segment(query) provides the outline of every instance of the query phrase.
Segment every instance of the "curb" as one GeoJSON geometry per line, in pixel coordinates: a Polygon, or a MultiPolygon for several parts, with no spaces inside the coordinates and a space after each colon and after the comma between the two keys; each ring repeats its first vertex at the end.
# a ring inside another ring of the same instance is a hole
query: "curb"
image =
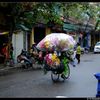
{"type": "MultiPolygon", "coordinates": [[[[0,76],[8,75],[9,74],[14,73],[18,68],[18,70],[22,70],[21,67],[21,65],[20,64],[16,64],[12,67],[8,67],[8,66],[0,69],[0,76]]],[[[31,69],[36,70],[40,70],[42,68],[40,67],[34,67],[31,69]]],[[[25,69],[25,70],[29,70],[27,69],[25,69]]],[[[35,66],[36,66],[36,65],[35,64],[35,66]]],[[[24,70],[24,69],[23,69],[23,70],[24,70]]]]}
{"type": "Polygon", "coordinates": [[[0,69],[0,76],[4,75],[9,74],[14,70],[20,67],[16,65],[12,67],[8,67],[8,66],[0,69]]]}

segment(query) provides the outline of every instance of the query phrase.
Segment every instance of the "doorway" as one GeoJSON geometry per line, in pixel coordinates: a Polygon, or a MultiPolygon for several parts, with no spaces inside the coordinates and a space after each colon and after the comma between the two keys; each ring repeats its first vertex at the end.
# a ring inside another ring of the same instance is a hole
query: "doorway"
{"type": "Polygon", "coordinates": [[[35,27],[34,30],[34,41],[36,44],[40,42],[45,36],[45,31],[46,31],[45,27],[35,27]]]}

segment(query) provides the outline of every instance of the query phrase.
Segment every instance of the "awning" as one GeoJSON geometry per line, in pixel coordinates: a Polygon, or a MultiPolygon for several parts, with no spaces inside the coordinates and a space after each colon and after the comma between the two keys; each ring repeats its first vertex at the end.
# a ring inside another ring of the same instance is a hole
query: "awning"
{"type": "Polygon", "coordinates": [[[63,28],[64,30],[71,31],[77,31],[79,28],[77,25],[64,23],[63,28]]]}
{"type": "Polygon", "coordinates": [[[4,35],[10,33],[8,32],[4,32],[0,33],[0,35],[4,35]]]}
{"type": "Polygon", "coordinates": [[[68,29],[66,28],[63,28],[63,30],[69,32],[73,32],[77,30],[68,29]]]}
{"type": "Polygon", "coordinates": [[[17,28],[21,29],[25,31],[30,31],[28,30],[30,29],[25,26],[21,24],[16,26],[18,27],[17,28]]]}

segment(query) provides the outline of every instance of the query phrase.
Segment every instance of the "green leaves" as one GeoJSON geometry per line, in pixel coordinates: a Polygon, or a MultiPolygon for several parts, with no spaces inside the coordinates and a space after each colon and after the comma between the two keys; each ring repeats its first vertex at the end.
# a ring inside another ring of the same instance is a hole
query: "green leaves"
{"type": "Polygon", "coordinates": [[[23,24],[22,23],[26,25],[26,26],[30,26],[31,29],[33,25],[33,24],[37,22],[41,22],[47,24],[49,21],[54,22],[61,25],[63,24],[63,22],[61,18],[61,14],[64,18],[70,18],[70,17],[82,22],[86,21],[86,19],[85,15],[89,16],[92,19],[90,20],[94,20],[97,21],[100,15],[100,4],[92,3],[92,4],[89,2],[20,2],[16,3],[0,3],[0,6],[3,7],[7,7],[11,9],[12,11],[8,13],[13,17],[15,24],[16,27],[16,24],[21,24],[19,23],[23,24]]]}

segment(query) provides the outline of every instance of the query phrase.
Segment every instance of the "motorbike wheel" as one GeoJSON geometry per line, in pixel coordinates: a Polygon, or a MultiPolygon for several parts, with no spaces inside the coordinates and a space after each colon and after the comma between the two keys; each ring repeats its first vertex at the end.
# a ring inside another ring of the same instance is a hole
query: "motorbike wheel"
{"type": "Polygon", "coordinates": [[[21,60],[20,63],[21,63],[21,67],[24,69],[27,69],[27,65],[25,61],[23,60],[21,60]]]}
{"type": "Polygon", "coordinates": [[[20,59],[20,55],[18,55],[17,58],[17,62],[20,63],[21,62],[20,59]]]}
{"type": "Polygon", "coordinates": [[[59,74],[55,71],[51,71],[51,78],[53,82],[57,82],[59,79],[60,74],[59,74]]]}
{"type": "Polygon", "coordinates": [[[30,68],[31,66],[32,68],[31,64],[30,64],[26,62],[25,61],[23,67],[26,69],[30,68]]]}

